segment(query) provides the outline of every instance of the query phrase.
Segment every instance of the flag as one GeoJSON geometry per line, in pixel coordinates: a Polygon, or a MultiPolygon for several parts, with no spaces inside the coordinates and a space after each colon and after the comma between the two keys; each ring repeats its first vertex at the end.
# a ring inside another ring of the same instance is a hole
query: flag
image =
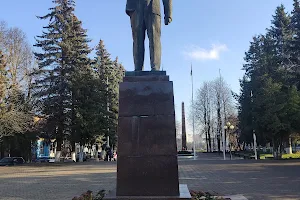
{"type": "Polygon", "coordinates": [[[192,72],[192,65],[191,63],[191,68],[190,75],[192,76],[193,75],[192,72]]]}

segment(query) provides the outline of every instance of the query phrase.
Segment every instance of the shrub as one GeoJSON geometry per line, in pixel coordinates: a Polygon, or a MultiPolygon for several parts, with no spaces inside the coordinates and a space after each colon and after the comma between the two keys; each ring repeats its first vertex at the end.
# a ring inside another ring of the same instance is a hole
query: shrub
{"type": "Polygon", "coordinates": [[[102,200],[104,198],[105,194],[105,190],[102,190],[97,193],[96,196],[93,196],[92,190],[91,192],[90,190],[84,193],[79,197],[75,197],[71,200],[102,200]]]}
{"type": "Polygon", "coordinates": [[[214,195],[207,192],[195,191],[191,191],[192,200],[225,200],[221,197],[219,197],[214,195]]]}
{"type": "MultiPolygon", "coordinates": [[[[224,198],[220,197],[219,197],[208,192],[195,191],[191,191],[192,200],[225,200],[224,198]]],[[[98,192],[96,196],[93,196],[92,190],[91,192],[90,190],[84,193],[79,197],[75,197],[71,200],[103,200],[103,199],[105,195],[105,190],[100,190],[102,191],[98,192]]]]}
{"type": "Polygon", "coordinates": [[[179,156],[181,154],[187,154],[192,155],[193,153],[185,150],[183,151],[178,151],[179,156]]]}

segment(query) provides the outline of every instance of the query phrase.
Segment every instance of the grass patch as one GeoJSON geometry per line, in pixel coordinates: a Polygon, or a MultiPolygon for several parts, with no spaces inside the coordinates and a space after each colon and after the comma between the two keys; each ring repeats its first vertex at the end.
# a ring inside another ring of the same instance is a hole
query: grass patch
{"type": "MultiPolygon", "coordinates": [[[[282,155],[282,159],[300,159],[300,153],[296,153],[292,154],[284,154],[282,155]]],[[[272,154],[260,154],[260,159],[263,159],[274,158],[272,154]]]]}
{"type": "Polygon", "coordinates": [[[263,159],[274,158],[272,154],[260,154],[260,159],[263,159]]]}
{"type": "Polygon", "coordinates": [[[281,157],[284,159],[300,159],[300,153],[297,153],[293,154],[285,154],[281,157]]]}

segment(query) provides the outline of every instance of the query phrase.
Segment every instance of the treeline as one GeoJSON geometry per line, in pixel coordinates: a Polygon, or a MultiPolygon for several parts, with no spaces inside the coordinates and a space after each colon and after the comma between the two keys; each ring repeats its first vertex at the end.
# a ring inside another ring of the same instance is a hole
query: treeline
{"type": "Polygon", "coordinates": [[[36,36],[35,50],[33,54],[22,31],[18,29],[19,33],[25,38],[21,41],[25,44],[20,44],[18,39],[11,38],[12,42],[12,48],[18,48],[13,51],[10,46],[5,44],[9,37],[15,37],[9,33],[11,29],[1,28],[0,37],[1,48],[0,83],[0,132],[2,152],[7,151],[17,155],[24,153],[24,149],[19,146],[25,143],[16,136],[20,135],[26,142],[26,148],[30,151],[30,146],[37,136],[45,138],[46,142],[56,138],[56,156],[57,162],[61,154],[63,141],[68,140],[72,145],[72,151],[75,152],[75,142],[81,145],[92,144],[104,138],[110,137],[110,144],[114,145],[116,141],[118,110],[118,86],[124,75],[124,67],[118,62],[118,58],[112,60],[102,40],[97,44],[95,58],[90,57],[92,50],[89,46],[90,40],[87,35],[87,31],[82,26],[82,22],[75,16],[75,0],[53,0],[55,6],[49,9],[49,13],[37,18],[47,21],[48,26],[43,27],[42,35],[36,36]],[[14,52],[22,48],[22,56],[18,55],[13,58],[10,52],[14,52]],[[22,151],[13,153],[12,149],[18,149],[22,151]]]}
{"type": "Polygon", "coordinates": [[[248,144],[253,143],[253,131],[257,136],[257,140],[258,144],[264,146],[268,143],[273,145],[274,154],[277,158],[281,157],[285,143],[292,137],[297,136],[300,130],[300,34],[300,8],[298,0],[294,0],[293,9],[292,13],[287,13],[283,4],[277,8],[272,20],[272,24],[266,31],[266,33],[255,36],[250,44],[250,48],[246,53],[244,66],[245,74],[242,80],[240,80],[241,92],[237,99],[239,102],[239,128],[241,132],[240,140],[248,144]]]}

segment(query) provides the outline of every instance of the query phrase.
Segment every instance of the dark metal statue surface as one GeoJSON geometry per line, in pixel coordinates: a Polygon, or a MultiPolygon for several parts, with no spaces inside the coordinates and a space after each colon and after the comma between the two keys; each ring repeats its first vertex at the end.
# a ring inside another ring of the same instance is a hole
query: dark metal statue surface
{"type": "MultiPolygon", "coordinates": [[[[134,59],[135,71],[143,71],[144,69],[145,40],[146,30],[149,40],[150,55],[151,71],[159,71],[161,66],[161,18],[160,5],[161,0],[127,0],[126,9],[126,13],[130,16],[132,32],[133,40],[133,55],[134,59]]],[[[162,0],[164,7],[164,24],[167,25],[171,23],[172,19],[172,0],[162,0]]]]}

